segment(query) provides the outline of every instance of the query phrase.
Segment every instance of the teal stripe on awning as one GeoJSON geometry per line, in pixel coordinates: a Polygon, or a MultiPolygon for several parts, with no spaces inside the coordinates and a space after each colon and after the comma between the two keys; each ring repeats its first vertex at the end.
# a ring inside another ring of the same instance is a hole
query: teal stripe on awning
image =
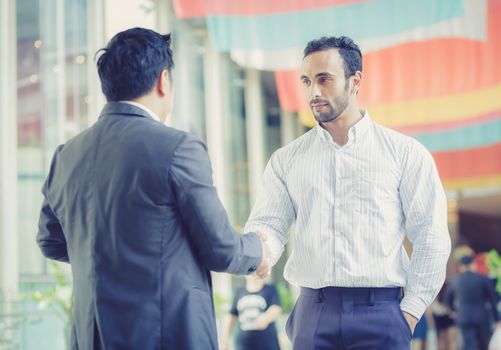
{"type": "Polygon", "coordinates": [[[432,152],[439,151],[448,151],[473,148],[495,144],[501,142],[501,117],[500,119],[466,127],[462,127],[440,132],[435,132],[411,135],[423,144],[426,148],[432,152]]]}
{"type": "Polygon", "coordinates": [[[463,0],[375,0],[353,5],[343,5],[305,11],[276,14],[261,16],[207,16],[208,29],[212,44],[219,51],[226,52],[232,49],[250,49],[277,50],[289,48],[303,48],[308,41],[324,35],[331,36],[347,35],[356,40],[393,34],[436,23],[463,15],[463,0]]]}

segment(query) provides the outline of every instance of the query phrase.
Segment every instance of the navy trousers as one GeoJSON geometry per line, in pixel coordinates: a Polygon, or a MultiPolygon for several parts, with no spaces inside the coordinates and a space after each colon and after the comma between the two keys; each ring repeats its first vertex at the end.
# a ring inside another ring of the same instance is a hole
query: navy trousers
{"type": "Polygon", "coordinates": [[[463,337],[463,348],[470,350],[487,350],[489,345],[489,341],[491,337],[490,325],[487,319],[481,324],[468,324],[460,325],[461,332],[463,337]]]}
{"type": "Polygon", "coordinates": [[[401,293],[401,288],[351,288],[328,287],[319,289],[301,288],[300,295],[286,325],[286,332],[293,345],[293,350],[409,350],[412,337],[411,330],[400,309],[401,293]]]}

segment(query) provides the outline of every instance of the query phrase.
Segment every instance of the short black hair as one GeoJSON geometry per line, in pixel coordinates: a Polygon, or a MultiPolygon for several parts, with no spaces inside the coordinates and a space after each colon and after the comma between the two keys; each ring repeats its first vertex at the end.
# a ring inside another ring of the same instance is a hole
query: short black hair
{"type": "Polygon", "coordinates": [[[174,67],[173,54],[170,46],[171,34],[162,35],[152,30],[141,28],[131,28],[117,34],[111,39],[106,47],[97,51],[96,56],[100,55],[97,61],[97,67],[103,93],[108,101],[130,100],[144,95],[151,90],[162,72],[166,68],[170,73],[174,67]]]}
{"type": "Polygon", "coordinates": [[[344,64],[345,77],[348,78],[356,73],[356,71],[362,71],[362,54],[360,49],[356,43],[351,38],[344,36],[338,37],[323,37],[310,41],[304,49],[304,55],[303,59],[307,57],[311,53],[333,49],[338,49],[341,57],[343,58],[344,64]]]}
{"type": "Polygon", "coordinates": [[[467,255],[465,256],[464,256],[459,259],[459,263],[464,266],[468,266],[471,265],[474,261],[474,257],[470,256],[471,255],[467,255]]]}

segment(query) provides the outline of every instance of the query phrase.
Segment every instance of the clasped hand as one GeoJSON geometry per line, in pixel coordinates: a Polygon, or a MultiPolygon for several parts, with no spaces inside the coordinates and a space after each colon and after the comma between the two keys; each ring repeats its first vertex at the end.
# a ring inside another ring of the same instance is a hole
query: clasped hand
{"type": "Polygon", "coordinates": [[[261,279],[264,279],[270,274],[271,270],[271,252],[268,245],[267,240],[267,236],[258,230],[256,233],[259,238],[260,238],[263,252],[263,257],[261,263],[255,272],[255,275],[261,279]]]}

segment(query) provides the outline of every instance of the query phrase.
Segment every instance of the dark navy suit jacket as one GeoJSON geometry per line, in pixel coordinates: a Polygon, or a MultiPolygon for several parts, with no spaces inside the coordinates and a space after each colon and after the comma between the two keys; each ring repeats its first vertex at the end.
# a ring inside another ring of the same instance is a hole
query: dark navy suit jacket
{"type": "Polygon", "coordinates": [[[95,124],[56,150],[43,190],[44,200],[41,211],[37,241],[43,254],[48,258],[71,263],[74,288],[73,349],[174,349],[217,349],[217,342],[210,270],[242,274],[253,272],[261,261],[262,251],[259,239],[254,233],[239,235],[233,231],[213,185],[211,166],[205,146],[199,139],[187,133],[168,127],[156,121],[140,108],[124,103],[107,103],[95,124]]]}
{"type": "Polygon", "coordinates": [[[479,274],[470,271],[466,271],[458,276],[453,282],[447,296],[447,303],[452,310],[457,310],[458,316],[456,322],[460,325],[470,325],[472,324],[489,325],[489,313],[491,313],[495,321],[501,320],[497,308],[497,301],[494,287],[489,278],[479,274]]]}

